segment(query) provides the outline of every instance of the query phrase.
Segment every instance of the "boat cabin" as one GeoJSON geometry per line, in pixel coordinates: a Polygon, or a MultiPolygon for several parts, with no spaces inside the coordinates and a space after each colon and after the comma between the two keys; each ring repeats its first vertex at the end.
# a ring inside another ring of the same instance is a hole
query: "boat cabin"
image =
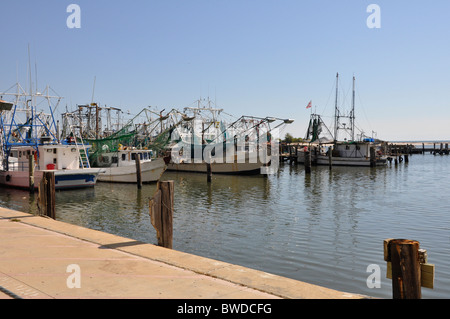
{"type": "Polygon", "coordinates": [[[96,162],[96,166],[101,167],[119,167],[124,166],[135,165],[135,160],[138,155],[141,161],[151,161],[153,154],[153,150],[148,150],[128,149],[126,150],[121,150],[114,152],[103,153],[99,155],[96,162]]]}
{"type": "Polygon", "coordinates": [[[55,170],[78,169],[80,168],[80,156],[77,148],[73,146],[61,145],[39,145],[37,153],[35,148],[30,146],[16,147],[12,148],[9,155],[9,170],[22,171],[28,170],[29,160],[29,156],[34,156],[37,170],[55,170]]]}

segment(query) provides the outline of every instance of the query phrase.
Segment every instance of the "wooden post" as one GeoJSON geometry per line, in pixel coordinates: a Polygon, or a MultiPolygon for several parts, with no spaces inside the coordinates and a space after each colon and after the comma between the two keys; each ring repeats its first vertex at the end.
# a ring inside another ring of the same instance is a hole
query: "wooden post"
{"type": "Polygon", "coordinates": [[[376,158],[375,149],[374,147],[370,147],[370,167],[375,167],[376,165],[376,158]]]}
{"type": "Polygon", "coordinates": [[[392,280],[393,299],[421,299],[421,269],[419,253],[419,242],[411,240],[399,239],[389,239],[384,242],[385,249],[384,252],[384,259],[390,263],[392,280]]]}
{"type": "Polygon", "coordinates": [[[135,163],[136,167],[137,185],[138,189],[141,189],[142,187],[142,181],[141,170],[140,155],[137,153],[135,153],[135,163]]]}
{"type": "Polygon", "coordinates": [[[209,163],[206,164],[207,168],[207,181],[209,184],[212,180],[212,173],[211,164],[209,163]]]}
{"type": "Polygon", "coordinates": [[[32,194],[34,194],[35,189],[34,170],[35,172],[34,154],[32,154],[33,152],[31,151],[29,155],[29,192],[32,194]]]}
{"type": "Polygon", "coordinates": [[[158,245],[167,248],[172,249],[173,243],[173,222],[174,200],[174,181],[161,181],[157,183],[157,189],[155,194],[149,203],[151,222],[157,233],[158,245]]]}
{"type": "Polygon", "coordinates": [[[328,151],[329,167],[330,171],[332,168],[332,150],[333,150],[331,146],[330,146],[328,151]]]}
{"type": "Polygon", "coordinates": [[[39,186],[38,195],[38,208],[39,214],[55,219],[55,208],[56,204],[55,197],[55,177],[54,172],[44,172],[42,179],[39,186]]]}
{"type": "Polygon", "coordinates": [[[304,154],[305,158],[304,161],[305,171],[306,173],[310,173],[311,171],[311,153],[308,149],[304,154]]]}

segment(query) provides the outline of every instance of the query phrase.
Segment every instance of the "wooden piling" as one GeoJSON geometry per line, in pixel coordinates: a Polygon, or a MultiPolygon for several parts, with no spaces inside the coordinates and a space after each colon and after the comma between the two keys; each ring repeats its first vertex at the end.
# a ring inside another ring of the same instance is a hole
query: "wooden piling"
{"type": "Polygon", "coordinates": [[[28,160],[29,160],[29,190],[30,194],[34,194],[35,190],[35,184],[34,175],[35,169],[34,154],[31,153],[33,152],[30,152],[28,160]]]}
{"type": "Polygon", "coordinates": [[[386,261],[390,262],[392,282],[392,287],[393,299],[421,299],[421,268],[419,254],[419,242],[413,240],[399,239],[389,239],[384,241],[385,250],[384,251],[384,257],[386,261]]]}
{"type": "Polygon", "coordinates": [[[375,167],[376,165],[376,156],[375,149],[374,147],[370,147],[370,167],[375,167]]]}
{"type": "Polygon", "coordinates": [[[305,151],[304,156],[305,156],[304,161],[305,171],[306,173],[310,173],[311,171],[311,153],[308,149],[308,151],[305,151]]]}
{"type": "Polygon", "coordinates": [[[142,181],[141,168],[140,155],[137,153],[135,153],[135,161],[137,181],[137,185],[138,189],[141,189],[142,187],[142,181]]]}
{"type": "Polygon", "coordinates": [[[330,146],[328,152],[329,167],[330,171],[332,168],[332,149],[330,146]]]}
{"type": "Polygon", "coordinates": [[[45,216],[55,219],[55,208],[56,204],[55,195],[55,177],[54,172],[44,172],[39,186],[38,193],[38,200],[37,202],[39,214],[45,216]]]}
{"type": "Polygon", "coordinates": [[[157,189],[149,204],[151,222],[157,233],[158,245],[167,248],[172,249],[173,245],[173,222],[174,200],[174,181],[161,181],[157,183],[157,189]]]}
{"type": "Polygon", "coordinates": [[[207,168],[207,181],[209,184],[212,180],[212,173],[211,164],[209,163],[206,164],[207,168]]]}

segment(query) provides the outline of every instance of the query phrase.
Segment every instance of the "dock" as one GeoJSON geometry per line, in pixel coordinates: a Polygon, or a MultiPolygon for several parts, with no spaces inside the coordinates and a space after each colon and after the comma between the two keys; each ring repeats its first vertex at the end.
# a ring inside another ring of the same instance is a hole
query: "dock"
{"type": "Polygon", "coordinates": [[[0,299],[233,299],[237,300],[254,299],[367,299],[367,296],[339,291],[224,262],[190,254],[66,223],[49,218],[16,211],[0,207],[0,299]]]}

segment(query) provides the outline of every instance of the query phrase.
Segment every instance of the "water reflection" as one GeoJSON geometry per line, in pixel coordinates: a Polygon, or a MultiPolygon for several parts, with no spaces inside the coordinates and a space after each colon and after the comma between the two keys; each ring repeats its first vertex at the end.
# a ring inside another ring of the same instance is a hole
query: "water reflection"
{"type": "MultiPolygon", "coordinates": [[[[213,175],[212,182],[208,184],[205,174],[165,172],[163,180],[175,180],[174,249],[245,266],[340,290],[387,298],[391,297],[391,282],[384,277],[385,266],[382,243],[384,239],[396,237],[418,240],[428,252],[430,262],[436,263],[436,289],[423,291],[423,296],[448,297],[450,293],[448,274],[450,270],[450,253],[448,236],[450,232],[449,203],[446,192],[450,185],[450,157],[413,156],[408,163],[392,164],[385,168],[360,168],[313,166],[310,174],[306,174],[303,165],[281,164],[277,174],[266,176],[237,176],[213,175]],[[382,269],[382,289],[368,289],[365,283],[368,275],[366,269],[369,264],[378,264],[382,269]]],[[[156,236],[148,214],[148,202],[156,190],[155,184],[144,184],[141,190],[134,185],[100,183],[94,188],[57,193],[56,219],[150,243],[156,243],[156,236]]],[[[35,212],[35,197],[23,191],[0,189],[0,205],[27,212],[35,212]]]]}

